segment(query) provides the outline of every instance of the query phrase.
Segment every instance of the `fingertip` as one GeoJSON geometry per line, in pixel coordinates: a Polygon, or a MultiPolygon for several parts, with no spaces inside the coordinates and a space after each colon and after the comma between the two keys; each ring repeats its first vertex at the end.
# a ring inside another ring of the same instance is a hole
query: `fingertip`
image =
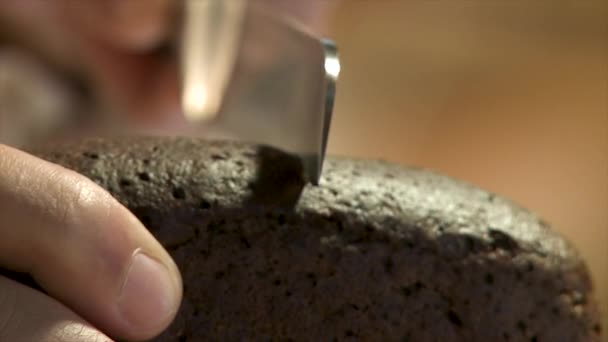
{"type": "Polygon", "coordinates": [[[91,34],[110,44],[126,49],[137,50],[145,50],[154,48],[166,39],[171,30],[171,25],[176,5],[176,1],[166,0],[130,1],[116,0],[93,1],[89,0],[75,4],[69,1],[62,2],[68,19],[79,27],[84,29],[85,33],[91,34]]]}
{"type": "Polygon", "coordinates": [[[111,202],[107,207],[107,219],[104,226],[105,231],[91,248],[102,263],[113,264],[106,275],[110,284],[117,285],[114,290],[105,294],[104,302],[110,306],[105,315],[98,318],[99,325],[112,336],[123,339],[139,341],[150,339],[158,335],[168,327],[175,317],[181,304],[183,291],[180,271],[170,255],[134,214],[103,189],[93,182],[87,179],[91,186],[95,187],[107,195],[106,200],[111,202]]]}
{"type": "Polygon", "coordinates": [[[125,321],[129,326],[131,332],[138,332],[134,337],[146,339],[156,336],[167,327],[176,315],[181,299],[181,281],[166,266],[138,250],[133,257],[118,299],[117,304],[120,312],[125,321]]]}
{"type": "MultiPolygon", "coordinates": [[[[170,255],[141,222],[140,220],[102,188],[90,180],[90,184],[108,195],[107,199],[111,202],[100,219],[107,217],[98,238],[89,246],[92,258],[97,260],[102,266],[105,283],[109,283],[112,290],[108,292],[91,291],[92,295],[96,293],[101,296],[96,299],[99,311],[94,312],[95,306],[82,307],[91,314],[92,321],[109,334],[118,338],[137,341],[150,339],[158,335],[168,327],[175,317],[181,304],[183,291],[180,271],[170,255]],[[100,307],[102,302],[105,308],[100,307]]],[[[89,220],[95,220],[94,213],[89,220]]]]}
{"type": "Polygon", "coordinates": [[[172,2],[167,0],[154,0],[145,2],[125,1],[114,2],[115,9],[115,20],[117,24],[117,31],[113,39],[118,43],[122,43],[126,47],[141,50],[151,49],[159,45],[162,41],[166,40],[170,30],[170,24],[172,20],[172,2]]]}
{"type": "Polygon", "coordinates": [[[97,327],[111,336],[133,340],[149,339],[162,332],[172,321],[179,308],[182,295],[182,281],[177,267],[169,254],[132,213],[105,190],[89,179],[77,173],[11,148],[0,146],[0,212],[6,213],[0,223],[0,265],[19,271],[32,271],[32,276],[47,293],[63,303],[97,327]],[[19,263],[13,262],[16,255],[19,263]]]}

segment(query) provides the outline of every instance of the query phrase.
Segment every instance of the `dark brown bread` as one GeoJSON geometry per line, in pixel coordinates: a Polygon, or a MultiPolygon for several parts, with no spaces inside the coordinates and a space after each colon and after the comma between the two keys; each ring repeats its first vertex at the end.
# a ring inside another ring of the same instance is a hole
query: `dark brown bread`
{"type": "Polygon", "coordinates": [[[381,162],[329,158],[319,187],[304,185],[299,161],[272,149],[245,144],[186,139],[156,138],[134,138],[110,140],[93,140],[37,153],[41,156],[82,173],[102,185],[141,219],[173,255],[183,274],[186,296],[175,324],[155,341],[191,341],[285,340],[304,341],[356,340],[377,341],[599,341],[601,330],[586,266],[571,246],[534,215],[501,198],[458,181],[423,170],[401,167],[381,162]]]}

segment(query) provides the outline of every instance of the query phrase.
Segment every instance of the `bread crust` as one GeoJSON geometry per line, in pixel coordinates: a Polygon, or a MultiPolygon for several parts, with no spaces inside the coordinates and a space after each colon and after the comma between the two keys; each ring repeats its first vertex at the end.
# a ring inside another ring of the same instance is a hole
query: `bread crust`
{"type": "Polygon", "coordinates": [[[434,341],[600,341],[599,317],[587,268],[573,247],[538,217],[507,200],[459,181],[425,170],[394,165],[385,162],[328,158],[319,187],[305,184],[299,160],[273,149],[251,144],[184,138],[120,138],[109,140],[96,139],[34,151],[37,155],[82,173],[104,187],[139,218],[171,253],[181,270],[185,286],[184,301],[174,324],[154,341],[312,340],[434,341]]]}

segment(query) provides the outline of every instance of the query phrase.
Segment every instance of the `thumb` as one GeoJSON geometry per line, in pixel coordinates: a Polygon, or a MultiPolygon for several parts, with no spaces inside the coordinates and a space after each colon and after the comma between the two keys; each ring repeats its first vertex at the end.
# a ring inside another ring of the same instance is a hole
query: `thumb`
{"type": "Polygon", "coordinates": [[[0,266],[23,272],[29,272],[48,293],[109,335],[132,340],[147,339],[159,334],[173,320],[181,300],[182,286],[178,269],[168,254],[135,217],[104,190],[83,176],[9,147],[0,145],[0,210],[2,217],[0,224],[0,266]]]}

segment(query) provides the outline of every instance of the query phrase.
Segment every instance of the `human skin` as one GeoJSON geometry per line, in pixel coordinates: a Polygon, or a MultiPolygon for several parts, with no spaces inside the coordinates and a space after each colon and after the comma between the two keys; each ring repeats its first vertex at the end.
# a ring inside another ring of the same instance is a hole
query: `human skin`
{"type": "MultiPolygon", "coordinates": [[[[44,294],[0,275],[0,341],[47,341],[76,342],[149,339],[163,331],[174,318],[182,298],[182,283],[179,271],[170,256],[138,220],[107,192],[83,176],[8,146],[0,146],[0,268],[30,274],[45,292],[44,294]]],[[[171,0],[91,0],[81,1],[9,0],[0,3],[0,21],[13,26],[45,54],[72,71],[82,74],[103,106],[117,114],[152,119],[179,114],[176,62],[158,51],[170,38],[179,2],[171,0]]],[[[267,5],[299,15],[304,20],[318,20],[320,12],[315,6],[269,0],[267,5]]]]}

